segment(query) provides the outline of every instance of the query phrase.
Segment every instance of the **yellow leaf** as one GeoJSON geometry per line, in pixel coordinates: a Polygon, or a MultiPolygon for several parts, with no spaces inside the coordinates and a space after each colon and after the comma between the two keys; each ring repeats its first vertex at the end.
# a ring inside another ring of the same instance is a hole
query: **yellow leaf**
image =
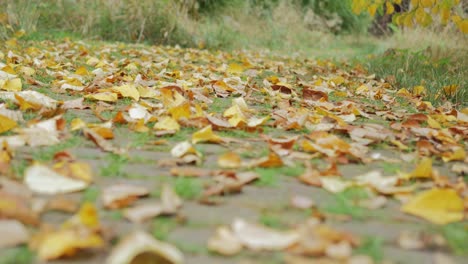
{"type": "Polygon", "coordinates": [[[15,99],[16,99],[21,111],[25,111],[30,109],[37,110],[41,109],[43,107],[39,104],[27,101],[22,97],[17,94],[14,95],[15,99]]]}
{"type": "Polygon", "coordinates": [[[6,80],[3,85],[2,88],[4,90],[13,92],[20,91],[21,91],[22,87],[22,83],[20,78],[13,78],[15,79],[6,80]]]}
{"type": "Polygon", "coordinates": [[[180,126],[177,121],[170,117],[166,116],[167,117],[164,117],[160,120],[154,125],[154,129],[159,130],[173,130],[178,131],[180,130],[180,126]]]}
{"type": "Polygon", "coordinates": [[[427,118],[427,122],[429,126],[429,127],[437,129],[441,129],[442,128],[439,122],[436,121],[436,120],[429,116],[427,116],[428,120],[427,118]]]}
{"type": "Polygon", "coordinates": [[[375,16],[378,6],[377,4],[371,4],[368,8],[368,13],[373,17],[375,16]]]}
{"type": "Polygon", "coordinates": [[[81,66],[77,68],[75,72],[75,74],[80,75],[88,75],[89,73],[87,69],[85,68],[87,67],[81,66]]]}
{"type": "Polygon", "coordinates": [[[140,96],[140,95],[135,85],[130,84],[126,84],[126,85],[119,86],[115,86],[111,89],[115,92],[116,92],[120,93],[123,97],[128,97],[132,98],[137,101],[139,100],[140,96]]]}
{"type": "Polygon", "coordinates": [[[145,133],[149,131],[150,129],[146,126],[145,125],[144,119],[139,119],[138,121],[132,124],[131,123],[130,129],[132,129],[134,131],[141,133],[145,133]]]}
{"type": "Polygon", "coordinates": [[[95,228],[99,227],[99,222],[97,210],[95,206],[92,203],[86,202],[81,207],[78,213],[78,218],[79,216],[80,223],[89,228],[95,228]]]}
{"type": "Polygon", "coordinates": [[[186,102],[185,102],[180,105],[173,107],[168,110],[171,115],[173,119],[178,120],[182,118],[189,118],[191,115],[190,107],[190,103],[188,101],[186,102]]]}
{"type": "Polygon", "coordinates": [[[401,88],[401,89],[397,91],[397,95],[404,96],[411,96],[410,92],[405,88],[401,88]]]}
{"type": "Polygon", "coordinates": [[[432,159],[427,157],[426,157],[422,159],[413,171],[409,176],[411,178],[431,178],[433,174],[432,165],[432,159]]]}
{"type": "Polygon", "coordinates": [[[420,0],[420,3],[424,8],[431,7],[434,5],[434,0],[420,0]]]}
{"type": "Polygon", "coordinates": [[[76,118],[71,121],[70,126],[71,131],[73,131],[81,129],[85,127],[86,127],[86,123],[81,119],[80,118],[76,118]]]}
{"type": "Polygon", "coordinates": [[[464,209],[463,201],[456,191],[451,189],[433,189],[418,194],[402,207],[403,212],[418,216],[436,224],[445,224],[453,222],[461,221],[464,217],[463,213],[464,209]]]}
{"type": "Polygon", "coordinates": [[[192,144],[195,144],[201,142],[207,142],[218,143],[222,141],[221,137],[213,133],[211,124],[196,132],[192,135],[192,144]]]}
{"type": "Polygon", "coordinates": [[[460,31],[465,34],[468,34],[468,19],[463,19],[465,20],[460,21],[457,25],[460,31]]]}
{"type": "Polygon", "coordinates": [[[232,63],[230,64],[229,65],[227,71],[232,74],[232,73],[239,74],[243,72],[244,71],[244,67],[241,65],[236,63],[232,63]]]}
{"type": "Polygon", "coordinates": [[[455,95],[459,87],[458,85],[447,85],[449,86],[445,86],[444,85],[443,90],[446,95],[451,97],[455,95]]]}
{"type": "Polygon", "coordinates": [[[17,123],[13,120],[5,116],[1,115],[0,116],[0,133],[3,133],[12,129],[16,127],[17,125],[17,123]]]}
{"type": "Polygon", "coordinates": [[[20,72],[27,76],[31,76],[34,75],[36,71],[33,68],[24,66],[20,68],[20,72]]]}
{"type": "Polygon", "coordinates": [[[119,99],[118,98],[116,93],[108,92],[100,92],[102,93],[90,94],[85,96],[85,98],[94,99],[94,100],[110,102],[115,102],[119,99]]]}
{"type": "Polygon", "coordinates": [[[389,15],[393,14],[395,10],[393,5],[392,3],[387,1],[386,4],[386,14],[389,15]]]}
{"type": "Polygon", "coordinates": [[[218,157],[218,165],[222,168],[231,169],[235,169],[240,167],[241,165],[241,159],[239,155],[233,152],[228,152],[223,154],[218,157]]]}
{"type": "Polygon", "coordinates": [[[413,94],[414,96],[418,96],[425,95],[426,93],[426,88],[423,86],[416,86],[414,87],[413,88],[413,94]]]}
{"type": "Polygon", "coordinates": [[[75,254],[78,250],[83,249],[99,248],[104,245],[104,241],[99,235],[87,232],[79,232],[79,230],[68,229],[64,229],[47,235],[41,242],[38,249],[38,255],[40,259],[44,260],[48,260],[57,259],[64,256],[71,256],[75,254]]]}
{"type": "Polygon", "coordinates": [[[451,152],[444,153],[442,154],[442,158],[444,162],[455,161],[463,161],[466,157],[466,152],[462,147],[458,147],[455,151],[451,152]]]}
{"type": "Polygon", "coordinates": [[[25,35],[26,31],[22,29],[20,30],[15,32],[14,36],[17,38],[19,38],[25,35]]]}

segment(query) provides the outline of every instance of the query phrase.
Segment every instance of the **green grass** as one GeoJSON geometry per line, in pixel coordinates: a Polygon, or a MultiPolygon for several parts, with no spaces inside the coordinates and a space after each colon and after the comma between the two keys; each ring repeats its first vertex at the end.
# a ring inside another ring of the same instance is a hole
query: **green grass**
{"type": "Polygon", "coordinates": [[[108,154],[105,158],[105,163],[106,165],[100,169],[100,175],[106,177],[120,177],[125,175],[123,174],[125,174],[123,170],[125,166],[126,166],[128,162],[128,158],[127,157],[115,154],[108,154]]]}
{"type": "Polygon", "coordinates": [[[54,155],[58,152],[66,150],[75,147],[79,145],[83,142],[82,138],[78,136],[74,136],[59,144],[51,146],[43,147],[39,147],[32,153],[33,157],[34,160],[41,161],[48,161],[52,160],[54,155]]]}
{"type": "Polygon", "coordinates": [[[100,191],[97,187],[93,186],[89,186],[83,193],[82,198],[82,202],[90,202],[95,203],[99,197],[100,191]]]}
{"type": "Polygon", "coordinates": [[[368,216],[367,210],[356,205],[357,200],[365,199],[369,197],[368,193],[362,188],[350,188],[340,193],[339,193],[334,196],[335,200],[333,204],[329,204],[321,209],[327,212],[334,214],[348,215],[355,219],[362,220],[368,216]]]}
{"type": "Polygon", "coordinates": [[[366,237],[360,246],[353,251],[354,255],[367,255],[371,257],[376,263],[380,263],[383,259],[384,256],[383,245],[384,240],[378,237],[366,237]]]}
{"type": "Polygon", "coordinates": [[[225,110],[229,108],[231,105],[232,100],[231,100],[227,98],[221,98],[215,97],[214,99],[213,97],[213,102],[214,103],[210,104],[208,111],[210,112],[222,114],[225,110]]]}
{"type": "Polygon", "coordinates": [[[400,171],[401,167],[401,164],[388,162],[384,162],[382,163],[381,164],[382,169],[386,174],[390,174],[393,175],[399,171],[400,171]]]}
{"type": "Polygon", "coordinates": [[[208,253],[208,249],[204,246],[190,243],[177,241],[171,241],[175,246],[183,252],[186,253],[194,255],[201,255],[206,254],[208,253]]]}
{"type": "Polygon", "coordinates": [[[34,262],[34,257],[33,253],[29,250],[27,246],[23,246],[19,247],[3,250],[0,256],[0,264],[29,264],[34,262]]]}
{"type": "Polygon", "coordinates": [[[133,132],[135,133],[130,133],[130,142],[131,140],[130,146],[133,147],[142,147],[146,145],[153,137],[153,136],[150,132],[144,133],[139,133],[133,132]]]}
{"type": "Polygon", "coordinates": [[[11,168],[13,173],[16,178],[22,178],[26,169],[28,165],[28,163],[26,160],[22,159],[14,159],[11,165],[11,168]]]}
{"type": "Polygon", "coordinates": [[[196,178],[190,177],[178,177],[174,182],[173,186],[176,193],[180,196],[185,199],[194,199],[200,196],[201,193],[203,189],[203,186],[201,180],[196,178]]]}
{"type": "Polygon", "coordinates": [[[268,147],[262,146],[256,146],[256,148],[239,154],[241,158],[248,159],[259,157],[263,157],[268,155],[269,153],[269,151],[268,147]]]}
{"type": "Polygon", "coordinates": [[[250,132],[243,130],[238,129],[234,129],[232,130],[226,130],[220,131],[219,130],[218,135],[223,137],[242,138],[257,138],[258,136],[258,132],[250,132]]]}
{"type": "Polygon", "coordinates": [[[171,232],[176,228],[178,224],[177,223],[173,218],[167,217],[157,217],[152,223],[151,232],[154,237],[158,239],[163,241],[167,240],[171,232]]]}
{"type": "Polygon", "coordinates": [[[369,71],[376,74],[378,78],[385,78],[392,75],[396,81],[395,85],[396,89],[407,88],[410,92],[414,86],[423,85],[427,90],[427,95],[425,99],[430,101],[435,105],[441,104],[446,100],[464,105],[467,105],[468,99],[468,78],[466,78],[466,72],[468,71],[467,56],[461,52],[460,56],[436,58],[429,50],[425,50],[417,52],[413,52],[406,50],[390,50],[384,54],[373,57],[365,62],[369,71]],[[449,85],[457,85],[460,87],[454,95],[447,94],[443,91],[443,87],[449,85]]]}
{"type": "Polygon", "coordinates": [[[282,222],[279,216],[273,213],[265,212],[263,212],[260,217],[259,219],[260,223],[268,227],[270,227],[276,229],[284,229],[285,227],[285,226],[282,222]]]}
{"type": "Polygon", "coordinates": [[[280,177],[280,175],[277,168],[256,168],[254,171],[258,173],[260,177],[259,178],[255,183],[257,186],[268,187],[275,187],[279,185],[280,177]]]}
{"type": "Polygon", "coordinates": [[[305,169],[301,164],[296,164],[293,166],[284,166],[280,168],[279,169],[279,173],[285,175],[285,176],[296,177],[301,175],[304,173],[305,169]]]}
{"type": "Polygon", "coordinates": [[[463,255],[468,256],[468,222],[462,223],[454,223],[446,225],[441,227],[441,232],[447,241],[448,244],[453,251],[454,252],[459,255],[463,255]]]}

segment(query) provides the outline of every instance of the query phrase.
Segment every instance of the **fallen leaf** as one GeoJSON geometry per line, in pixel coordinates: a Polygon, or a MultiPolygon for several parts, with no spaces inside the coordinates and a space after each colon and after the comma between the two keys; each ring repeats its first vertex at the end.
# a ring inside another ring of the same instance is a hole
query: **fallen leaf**
{"type": "Polygon", "coordinates": [[[70,178],[62,175],[54,171],[43,165],[39,164],[34,164],[26,169],[24,179],[25,184],[33,191],[38,193],[45,194],[60,194],[74,192],[84,190],[90,184],[84,181],[70,178]]]}
{"type": "Polygon", "coordinates": [[[184,261],[182,253],[177,248],[170,244],[156,240],[148,234],[141,231],[135,231],[122,239],[112,250],[106,261],[107,264],[128,264],[147,263],[170,264],[180,264],[184,261]]]}
{"type": "Polygon", "coordinates": [[[0,115],[0,133],[3,133],[8,131],[16,127],[17,125],[17,123],[13,120],[3,115],[0,115]]]}
{"type": "Polygon", "coordinates": [[[140,97],[140,95],[138,91],[135,86],[135,85],[130,84],[126,84],[121,86],[116,86],[112,87],[112,91],[116,92],[120,94],[124,97],[129,97],[135,100],[136,101],[138,101],[140,97]]]}
{"type": "Polygon", "coordinates": [[[420,193],[410,199],[407,203],[403,205],[402,210],[403,212],[418,216],[427,220],[433,223],[441,225],[462,220],[464,216],[463,212],[464,208],[463,200],[461,198],[453,189],[432,189],[420,193]]]}
{"type": "Polygon", "coordinates": [[[428,157],[425,157],[420,161],[416,167],[407,177],[410,178],[430,178],[433,176],[432,165],[432,159],[428,157]]]}
{"type": "Polygon", "coordinates": [[[150,191],[146,187],[120,183],[122,184],[117,184],[105,187],[102,191],[102,197],[103,205],[107,208],[112,209],[116,209],[125,207],[129,205],[135,201],[140,197],[148,195],[150,191]]]}
{"type": "Polygon", "coordinates": [[[37,251],[38,257],[42,260],[52,260],[67,256],[72,256],[76,254],[81,250],[88,249],[98,249],[104,247],[104,241],[100,234],[99,223],[97,216],[97,210],[92,204],[84,203],[77,214],[73,216],[62,224],[59,229],[53,230],[46,230],[38,233],[31,244],[32,248],[37,251]]]}
{"type": "Polygon", "coordinates": [[[234,234],[241,243],[241,244],[250,249],[255,250],[284,250],[298,241],[300,236],[296,231],[277,231],[269,228],[254,224],[249,223],[242,219],[235,219],[232,225],[232,230],[234,234]]]}
{"type": "Polygon", "coordinates": [[[176,120],[170,117],[166,116],[161,119],[155,124],[153,128],[157,130],[172,131],[178,131],[180,130],[180,126],[176,120]]]}
{"type": "Polygon", "coordinates": [[[107,152],[111,152],[118,155],[125,153],[125,150],[116,147],[112,145],[112,144],[102,137],[97,133],[91,129],[87,128],[83,128],[83,132],[85,136],[91,140],[99,147],[103,150],[107,152]]]}
{"type": "Polygon", "coordinates": [[[233,152],[226,152],[218,157],[218,162],[217,160],[218,166],[220,166],[221,168],[232,169],[236,169],[240,167],[241,167],[242,163],[241,157],[237,154],[233,152]]]}
{"type": "Polygon", "coordinates": [[[135,223],[141,223],[147,220],[163,214],[166,215],[170,215],[174,214],[179,210],[182,205],[182,200],[174,191],[169,185],[165,184],[162,188],[161,195],[161,201],[148,203],[135,206],[124,211],[124,216],[131,221],[135,223]]]}
{"type": "Polygon", "coordinates": [[[195,132],[192,136],[192,144],[196,144],[202,142],[219,143],[223,141],[222,138],[217,135],[213,133],[211,125],[205,127],[200,130],[195,132]]]}
{"type": "Polygon", "coordinates": [[[29,239],[29,234],[25,226],[20,222],[16,220],[0,220],[0,234],[2,234],[0,238],[0,249],[11,247],[27,243],[29,239]]]}
{"type": "Polygon", "coordinates": [[[408,250],[419,250],[424,248],[425,247],[425,243],[419,234],[415,232],[404,231],[399,234],[397,241],[399,247],[408,250]]]}
{"type": "Polygon", "coordinates": [[[85,98],[87,98],[100,101],[109,102],[116,102],[118,99],[118,97],[116,93],[108,92],[100,92],[102,93],[98,93],[85,95],[85,98]]]}
{"type": "Polygon", "coordinates": [[[219,254],[227,256],[231,256],[239,253],[242,249],[242,245],[240,241],[230,229],[226,227],[222,226],[216,229],[215,235],[208,240],[207,247],[209,250],[219,254]]]}

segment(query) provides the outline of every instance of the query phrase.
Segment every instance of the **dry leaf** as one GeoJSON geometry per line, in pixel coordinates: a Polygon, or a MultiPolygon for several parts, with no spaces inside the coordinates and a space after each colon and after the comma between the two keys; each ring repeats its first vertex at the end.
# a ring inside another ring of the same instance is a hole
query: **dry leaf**
{"type": "Polygon", "coordinates": [[[74,192],[83,190],[87,187],[89,183],[81,180],[69,178],[58,173],[41,164],[36,164],[27,168],[25,172],[24,181],[25,183],[32,191],[43,194],[60,194],[74,192]]]}
{"type": "Polygon", "coordinates": [[[242,161],[239,155],[233,152],[226,152],[218,157],[218,161],[217,162],[219,167],[229,169],[236,169],[242,166],[242,161]]]}
{"type": "Polygon", "coordinates": [[[207,247],[209,250],[219,254],[229,256],[234,255],[238,253],[242,250],[242,245],[238,238],[233,233],[229,228],[221,226],[216,229],[215,235],[208,240],[207,247]]]}
{"type": "Polygon", "coordinates": [[[253,250],[284,250],[298,241],[300,236],[296,231],[277,231],[269,228],[254,224],[251,224],[242,219],[235,219],[232,225],[232,230],[234,234],[241,243],[246,247],[253,250]]]}
{"type": "Polygon", "coordinates": [[[196,144],[202,142],[218,143],[223,142],[222,138],[213,133],[211,124],[209,125],[200,130],[196,132],[192,135],[192,144],[196,144]]]}
{"type": "Polygon", "coordinates": [[[106,261],[107,264],[136,264],[140,263],[169,264],[180,264],[184,261],[182,253],[175,247],[170,244],[156,240],[148,234],[141,231],[136,231],[123,238],[112,250],[106,261]]]}
{"type": "Polygon", "coordinates": [[[421,217],[435,224],[445,224],[462,220],[464,216],[464,206],[462,198],[457,193],[457,192],[451,189],[430,189],[432,190],[425,191],[418,194],[411,199],[402,207],[402,211],[407,213],[421,217]]]}
{"type": "Polygon", "coordinates": [[[105,187],[102,191],[102,197],[103,205],[107,208],[112,209],[116,209],[126,207],[132,203],[140,197],[148,195],[150,191],[146,187],[126,184],[120,183],[122,184],[117,184],[105,187]]]}
{"type": "Polygon", "coordinates": [[[0,220],[0,249],[11,247],[27,243],[29,239],[29,234],[25,226],[20,222],[16,220],[0,220]]]}

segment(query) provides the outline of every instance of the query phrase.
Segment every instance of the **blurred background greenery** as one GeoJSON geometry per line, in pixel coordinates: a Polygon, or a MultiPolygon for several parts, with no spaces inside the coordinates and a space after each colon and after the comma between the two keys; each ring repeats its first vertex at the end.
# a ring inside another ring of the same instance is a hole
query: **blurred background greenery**
{"type": "Polygon", "coordinates": [[[442,26],[435,24],[427,28],[418,27],[402,29],[386,24],[392,19],[370,18],[367,14],[357,15],[352,12],[352,0],[2,0],[0,4],[0,39],[6,40],[15,36],[15,32],[23,29],[26,33],[21,39],[32,40],[57,39],[66,37],[78,39],[97,40],[204,48],[215,50],[266,49],[272,53],[335,59],[356,59],[384,79],[389,75],[396,75],[397,85],[411,89],[414,84],[427,84],[431,99],[442,98],[436,94],[445,86],[454,84],[459,86],[458,92],[451,96],[454,102],[467,102],[468,91],[466,76],[468,52],[467,37],[451,26],[442,26]],[[384,53],[390,49],[400,51],[384,53]],[[382,31],[382,26],[392,29],[382,31]],[[379,31],[379,36],[369,34],[379,31]],[[420,74],[419,69],[428,71],[420,74]],[[417,64],[414,58],[418,58],[417,64]]]}

